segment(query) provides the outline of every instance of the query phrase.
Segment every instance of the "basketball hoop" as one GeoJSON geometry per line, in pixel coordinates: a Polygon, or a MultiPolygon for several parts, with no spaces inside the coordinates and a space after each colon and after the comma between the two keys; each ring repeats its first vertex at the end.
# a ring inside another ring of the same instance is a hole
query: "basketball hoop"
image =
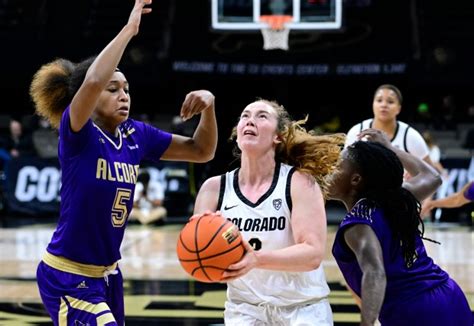
{"type": "Polygon", "coordinates": [[[289,46],[288,44],[290,28],[285,24],[293,20],[293,17],[289,15],[265,15],[260,17],[260,21],[267,24],[267,27],[262,28],[261,30],[264,42],[263,50],[270,50],[277,49],[288,50],[289,46]]]}

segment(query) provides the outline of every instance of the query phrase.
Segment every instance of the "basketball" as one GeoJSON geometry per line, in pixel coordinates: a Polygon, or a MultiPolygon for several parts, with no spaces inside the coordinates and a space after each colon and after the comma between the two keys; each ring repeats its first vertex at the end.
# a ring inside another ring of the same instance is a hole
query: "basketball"
{"type": "Polygon", "coordinates": [[[242,243],[242,238],[237,226],[220,215],[214,214],[207,214],[198,218],[192,219],[184,226],[179,235],[177,246],[177,255],[181,265],[186,272],[198,281],[210,283],[213,282],[218,282],[222,279],[222,275],[229,265],[239,261],[246,252],[242,243]]]}

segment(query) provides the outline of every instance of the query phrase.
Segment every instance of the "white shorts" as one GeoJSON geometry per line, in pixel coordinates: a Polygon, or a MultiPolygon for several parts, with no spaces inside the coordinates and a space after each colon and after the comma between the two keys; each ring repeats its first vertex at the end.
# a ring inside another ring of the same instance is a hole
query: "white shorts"
{"type": "Polygon", "coordinates": [[[308,326],[312,325],[325,326],[332,326],[333,322],[332,313],[329,302],[326,298],[315,303],[285,307],[280,307],[266,304],[258,305],[253,305],[246,303],[234,303],[226,301],[225,306],[224,317],[226,326],[232,326],[253,325],[257,326],[264,325],[275,325],[308,326]]]}

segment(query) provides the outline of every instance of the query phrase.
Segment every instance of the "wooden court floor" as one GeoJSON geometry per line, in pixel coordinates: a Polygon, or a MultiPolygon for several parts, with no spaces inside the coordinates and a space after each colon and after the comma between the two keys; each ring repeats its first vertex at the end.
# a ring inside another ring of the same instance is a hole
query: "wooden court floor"
{"type": "MultiPolygon", "coordinates": [[[[175,251],[176,242],[181,223],[162,226],[148,226],[132,225],[128,227],[122,248],[122,259],[120,264],[125,280],[125,293],[127,325],[219,325],[223,323],[222,314],[225,295],[225,285],[195,282],[187,276],[178,263],[175,251]]],[[[36,267],[41,258],[53,232],[54,224],[37,225],[0,229],[0,325],[51,325],[41,303],[35,281],[36,267]]],[[[427,250],[434,260],[454,278],[468,296],[471,307],[474,311],[474,231],[468,227],[429,224],[426,228],[426,237],[439,241],[441,245],[426,242],[427,250]]],[[[330,301],[334,315],[335,325],[357,325],[359,320],[359,312],[344,284],[342,277],[330,252],[336,226],[330,226],[324,267],[327,279],[331,289],[330,301]]]]}

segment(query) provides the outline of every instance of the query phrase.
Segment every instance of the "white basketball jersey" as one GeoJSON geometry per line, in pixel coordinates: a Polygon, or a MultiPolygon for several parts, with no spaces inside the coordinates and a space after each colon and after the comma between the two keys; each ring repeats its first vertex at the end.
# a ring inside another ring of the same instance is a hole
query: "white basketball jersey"
{"type": "MultiPolygon", "coordinates": [[[[399,121],[397,121],[397,125],[393,138],[391,141],[392,145],[406,152],[410,152],[408,151],[407,142],[407,137],[410,126],[409,127],[406,123],[399,121]]],[[[371,128],[373,123],[373,119],[368,119],[361,122],[360,127],[360,131],[364,130],[368,128],[371,128]]]]}
{"type": "MultiPolygon", "coordinates": [[[[391,141],[392,145],[421,159],[423,159],[429,155],[429,149],[420,133],[416,130],[405,123],[398,120],[395,132],[393,138],[391,141]]],[[[373,123],[373,119],[367,119],[358,124],[355,125],[348,131],[345,144],[346,147],[358,140],[357,136],[361,131],[372,127],[373,123]]]]}
{"type": "MultiPolygon", "coordinates": [[[[251,202],[241,193],[238,182],[238,169],[229,172],[222,176],[218,207],[224,216],[238,226],[244,239],[250,243],[255,249],[263,251],[281,249],[295,244],[291,224],[291,177],[295,169],[289,165],[277,163],[272,183],[268,191],[255,203],[251,202]]],[[[311,303],[328,296],[329,288],[325,279],[323,268],[319,268],[309,272],[290,272],[276,271],[256,268],[237,280],[228,283],[227,296],[228,300],[236,303],[243,302],[257,305],[263,303],[278,306],[285,306],[304,303],[311,303]]]]}

